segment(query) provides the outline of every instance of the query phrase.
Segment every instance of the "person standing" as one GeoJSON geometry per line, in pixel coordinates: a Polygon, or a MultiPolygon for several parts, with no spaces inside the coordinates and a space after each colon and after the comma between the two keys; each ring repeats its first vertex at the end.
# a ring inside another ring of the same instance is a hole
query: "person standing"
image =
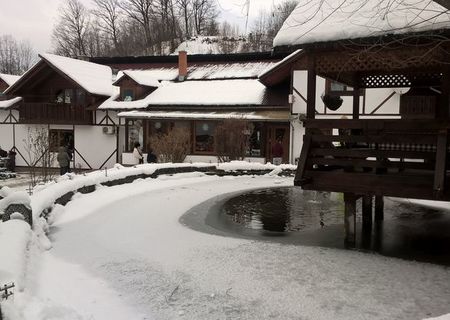
{"type": "Polygon", "coordinates": [[[276,142],[272,147],[272,151],[273,163],[275,165],[279,165],[282,163],[283,159],[284,149],[283,151],[282,139],[281,137],[277,137],[276,142]]]}
{"type": "Polygon", "coordinates": [[[134,145],[133,156],[135,163],[133,164],[143,164],[143,159],[144,159],[142,151],[140,147],[140,143],[138,142],[137,141],[134,145]]]}
{"type": "Polygon", "coordinates": [[[147,163],[157,163],[157,157],[154,153],[153,149],[151,148],[150,147],[147,155],[147,163]]]}
{"type": "Polygon", "coordinates": [[[61,145],[58,150],[57,159],[58,162],[60,167],[60,175],[63,175],[70,172],[70,159],[66,146],[62,145],[61,145]]]}

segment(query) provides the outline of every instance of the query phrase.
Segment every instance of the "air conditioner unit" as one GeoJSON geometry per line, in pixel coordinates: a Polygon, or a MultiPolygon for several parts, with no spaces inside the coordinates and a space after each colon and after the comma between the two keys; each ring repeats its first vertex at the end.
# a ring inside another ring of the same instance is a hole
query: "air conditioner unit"
{"type": "Polygon", "coordinates": [[[115,127],[113,126],[106,126],[102,128],[103,133],[106,134],[111,135],[115,134],[115,127]]]}

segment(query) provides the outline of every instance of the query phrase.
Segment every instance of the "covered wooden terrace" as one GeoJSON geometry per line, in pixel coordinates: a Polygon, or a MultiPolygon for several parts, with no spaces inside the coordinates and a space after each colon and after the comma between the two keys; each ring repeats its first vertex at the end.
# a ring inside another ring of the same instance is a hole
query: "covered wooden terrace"
{"type": "Polygon", "coordinates": [[[363,225],[371,226],[373,202],[375,196],[375,220],[383,220],[383,196],[450,201],[450,148],[449,143],[450,121],[450,50],[448,41],[415,43],[400,43],[393,40],[392,45],[338,44],[323,47],[316,45],[304,48],[303,58],[296,63],[308,70],[307,114],[304,120],[305,131],[304,140],[294,184],[308,190],[344,192],[346,237],[348,242],[355,242],[356,200],[362,196],[363,216],[363,225]],[[316,75],[334,80],[354,88],[352,119],[316,119],[316,75]],[[360,101],[359,90],[365,88],[406,88],[410,91],[401,98],[400,109],[400,119],[360,119],[360,101]]]}

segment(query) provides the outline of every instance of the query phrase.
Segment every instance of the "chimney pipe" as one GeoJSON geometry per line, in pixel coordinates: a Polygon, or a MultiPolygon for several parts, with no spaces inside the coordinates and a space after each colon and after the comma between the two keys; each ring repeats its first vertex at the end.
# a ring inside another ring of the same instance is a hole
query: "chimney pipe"
{"type": "Polygon", "coordinates": [[[187,52],[185,51],[179,51],[179,56],[178,60],[179,68],[179,73],[178,80],[180,81],[184,81],[187,75],[188,70],[187,59],[187,52]]]}

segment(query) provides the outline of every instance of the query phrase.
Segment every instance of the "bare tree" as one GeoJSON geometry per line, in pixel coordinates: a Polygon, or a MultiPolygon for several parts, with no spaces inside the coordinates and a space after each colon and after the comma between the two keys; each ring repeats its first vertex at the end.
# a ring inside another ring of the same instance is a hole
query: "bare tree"
{"type": "Polygon", "coordinates": [[[248,43],[244,51],[271,51],[273,40],[285,21],[297,6],[299,0],[286,0],[277,6],[273,6],[268,12],[264,10],[260,11],[251,29],[251,31],[248,37],[248,43]]]}
{"type": "Polygon", "coordinates": [[[210,20],[215,20],[218,16],[218,12],[216,2],[213,0],[193,0],[193,5],[192,3],[193,11],[194,28],[197,35],[203,35],[206,28],[210,20]]]}
{"type": "Polygon", "coordinates": [[[0,73],[15,74],[19,75],[29,69],[36,58],[36,55],[32,47],[29,42],[25,41],[21,42],[17,42],[11,35],[4,35],[0,37],[0,73]]]}
{"type": "Polygon", "coordinates": [[[120,55],[122,51],[119,39],[120,39],[120,21],[122,18],[122,13],[121,9],[119,5],[119,0],[93,0],[96,7],[93,12],[99,21],[99,25],[102,30],[113,43],[115,53],[120,55]]]}
{"type": "Polygon", "coordinates": [[[88,55],[87,46],[87,35],[90,24],[90,16],[89,12],[83,4],[78,0],[66,0],[65,4],[61,8],[60,6],[59,20],[53,31],[53,40],[56,53],[67,56],[75,56],[88,55]]]}
{"type": "Polygon", "coordinates": [[[50,143],[48,130],[41,128],[36,128],[33,130],[29,127],[27,137],[23,141],[28,163],[30,164],[29,171],[31,186],[32,187],[36,186],[39,182],[46,182],[52,179],[54,174],[52,167],[56,159],[55,153],[50,152],[50,143]]]}
{"type": "Polygon", "coordinates": [[[184,37],[188,39],[191,35],[192,30],[191,24],[192,14],[192,0],[176,0],[176,4],[180,17],[183,21],[184,31],[184,37]]]}
{"type": "Polygon", "coordinates": [[[120,4],[120,6],[126,14],[128,18],[140,25],[144,33],[147,54],[151,54],[154,52],[153,43],[152,23],[152,19],[154,15],[155,7],[153,0],[123,0],[120,4]]]}

